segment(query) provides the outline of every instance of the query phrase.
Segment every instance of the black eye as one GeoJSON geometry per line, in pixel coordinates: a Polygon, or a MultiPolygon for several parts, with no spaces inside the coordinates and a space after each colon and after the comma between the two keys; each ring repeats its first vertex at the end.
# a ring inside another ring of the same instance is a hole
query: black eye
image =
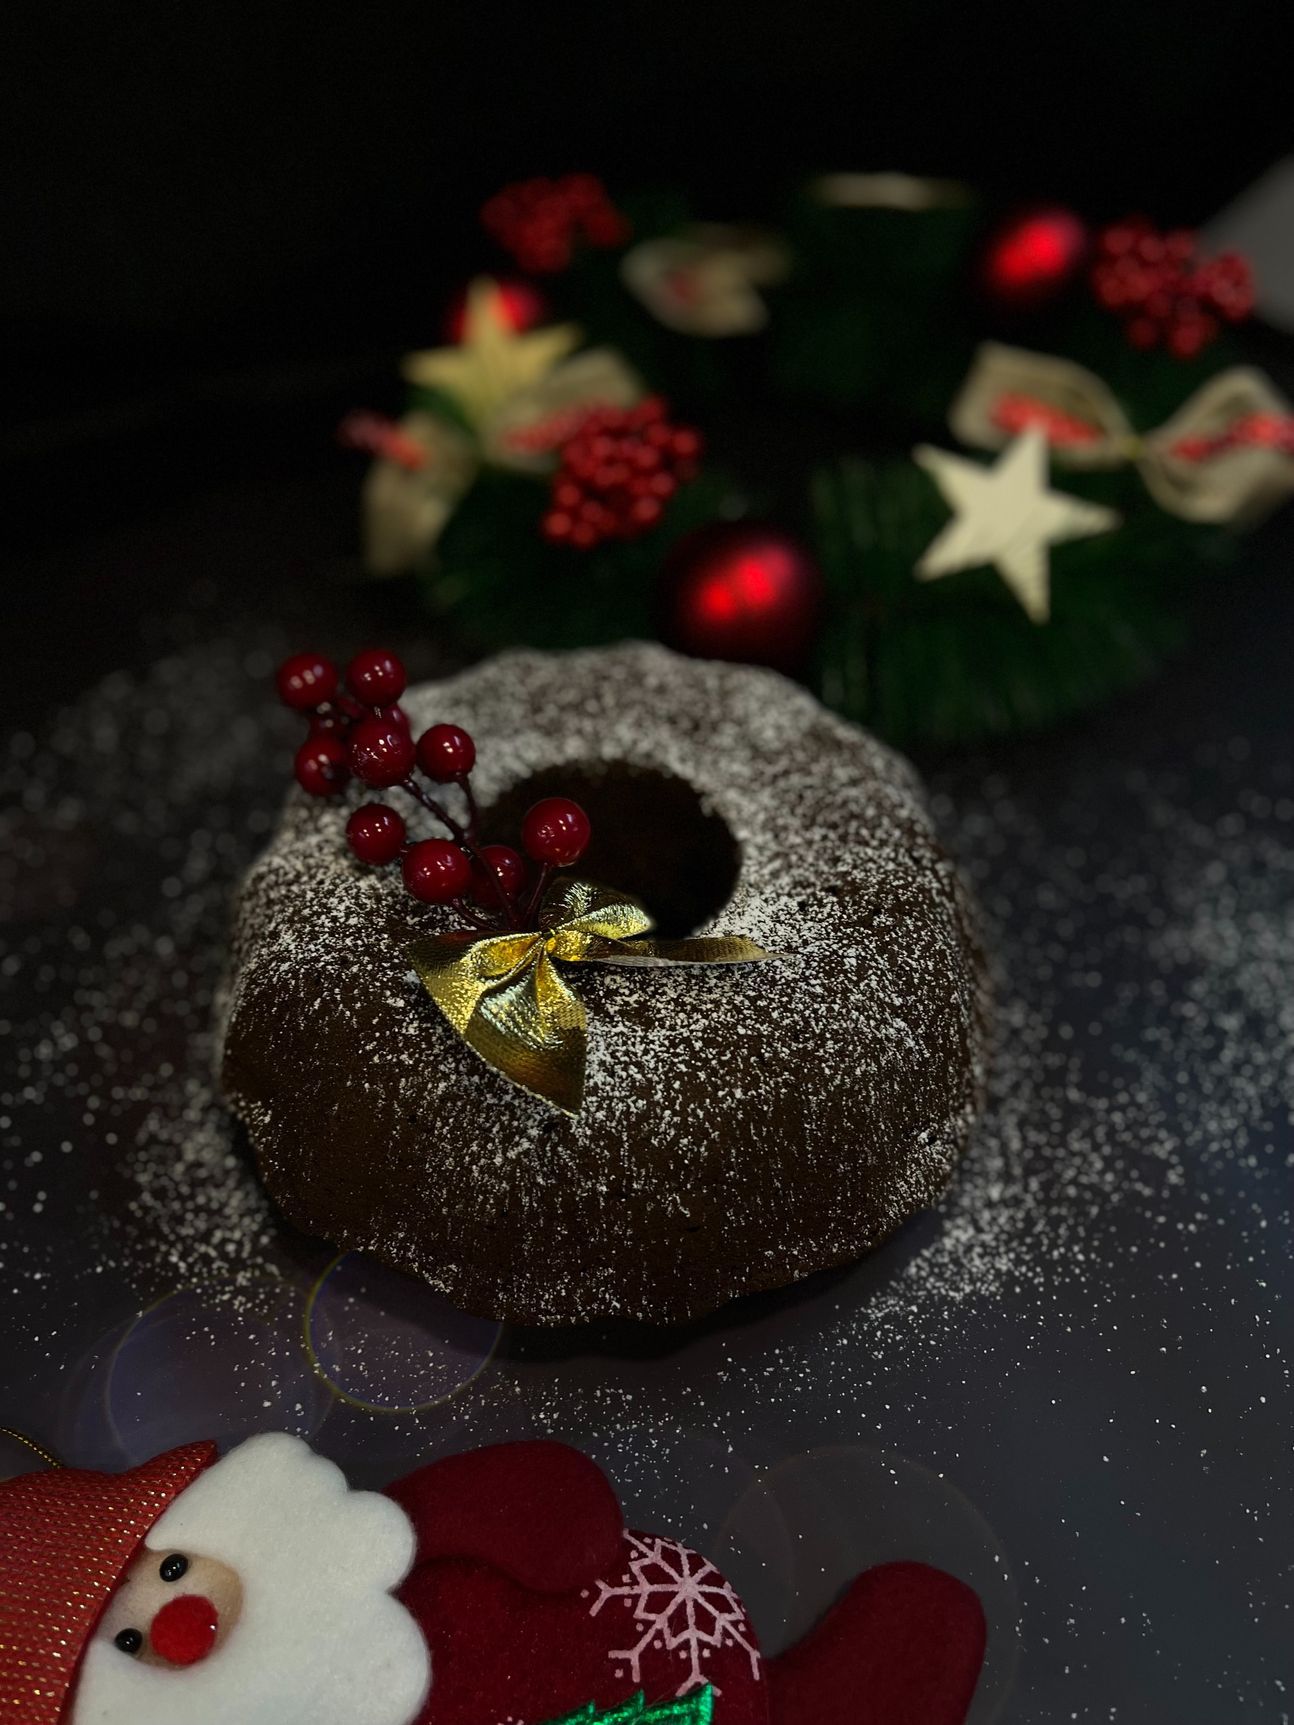
{"type": "Polygon", "coordinates": [[[139,1653],[143,1644],[143,1638],[141,1632],[133,1628],[126,1628],[117,1633],[114,1639],[115,1646],[123,1652],[133,1656],[139,1653]]]}
{"type": "Polygon", "coordinates": [[[189,1566],[188,1559],[180,1554],[170,1554],[162,1561],[159,1571],[162,1580],[169,1583],[179,1580],[187,1571],[189,1566]]]}

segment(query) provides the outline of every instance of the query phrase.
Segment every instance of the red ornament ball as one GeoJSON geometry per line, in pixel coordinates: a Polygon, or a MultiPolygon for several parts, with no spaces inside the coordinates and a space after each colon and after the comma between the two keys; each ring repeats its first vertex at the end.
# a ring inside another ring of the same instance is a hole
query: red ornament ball
{"type": "Polygon", "coordinates": [[[407,685],[407,675],[403,664],[394,654],[382,649],[371,649],[360,652],[353,658],[347,668],[346,681],[349,688],[358,699],[375,708],[397,702],[407,685]]]}
{"type": "Polygon", "coordinates": [[[310,795],[320,797],[336,795],[344,789],[349,777],[347,751],[341,740],[332,734],[312,735],[297,751],[294,763],[295,776],[299,785],[310,795]]]}
{"type": "Polygon", "coordinates": [[[424,903],[443,903],[462,897],[472,885],[472,866],[466,854],[450,839],[432,838],[415,843],[403,856],[402,871],[404,884],[410,895],[424,903]]]}
{"type": "Polygon", "coordinates": [[[452,724],[443,723],[432,726],[419,737],[417,745],[417,758],[419,766],[428,777],[440,784],[463,779],[472,771],[477,756],[473,739],[464,729],[452,724]]]}
{"type": "MultiPolygon", "coordinates": [[[[517,334],[534,328],[547,320],[550,311],[544,297],[534,285],[520,278],[496,278],[494,284],[498,291],[497,305],[501,316],[508,329],[517,334]]],[[[460,345],[465,338],[468,291],[465,286],[453,298],[445,316],[444,331],[447,341],[460,345]]]]}
{"type": "Polygon", "coordinates": [[[388,788],[408,777],[415,763],[415,746],[406,729],[394,721],[374,715],[360,722],[351,735],[349,753],[350,766],[357,776],[367,784],[376,788],[388,788]]]}
{"type": "Polygon", "coordinates": [[[539,864],[560,867],[572,867],[583,854],[591,838],[591,826],[588,816],[580,805],[568,798],[550,797],[541,800],[531,807],[522,822],[522,841],[527,854],[539,864]]]}
{"type": "Polygon", "coordinates": [[[291,656],[280,665],[276,674],[277,693],[283,704],[296,711],[309,711],[332,698],[338,688],[339,678],[335,665],[325,657],[314,653],[303,652],[291,656]]]}
{"type": "Polygon", "coordinates": [[[346,830],[347,839],[353,853],[360,862],[373,866],[382,866],[391,862],[400,854],[406,839],[406,824],[394,809],[379,803],[368,803],[355,810],[348,820],[346,830]]]}
{"type": "Polygon", "coordinates": [[[1054,300],[1076,277],[1090,244],[1087,228],[1077,215],[1062,207],[1048,207],[1022,212],[1001,226],[987,244],[981,268],[983,282],[990,299],[1009,309],[1033,309],[1054,300]]]}
{"type": "Polygon", "coordinates": [[[669,643],[692,656],[761,665],[792,672],[803,667],[816,641],[824,595],[824,583],[816,563],[797,538],[775,527],[758,523],[714,523],[691,532],[677,542],[666,561],[661,591],[662,633],[669,643]]]}
{"type": "Polygon", "coordinates": [[[479,855],[493,876],[499,891],[480,870],[474,871],[473,891],[477,902],[487,909],[499,909],[498,891],[502,892],[505,899],[516,899],[524,888],[527,872],[525,860],[513,847],[500,844],[488,844],[480,848],[479,855]]]}

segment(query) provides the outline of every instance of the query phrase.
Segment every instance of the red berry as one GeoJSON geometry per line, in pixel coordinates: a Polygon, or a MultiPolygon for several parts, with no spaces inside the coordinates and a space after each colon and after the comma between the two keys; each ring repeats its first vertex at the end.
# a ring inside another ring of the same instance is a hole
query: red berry
{"type": "Polygon", "coordinates": [[[365,783],[378,788],[391,787],[409,776],[414,764],[415,751],[412,739],[398,723],[375,715],[359,722],[351,736],[349,758],[352,769],[365,783]]]}
{"type": "Polygon", "coordinates": [[[350,689],[359,699],[372,706],[383,706],[397,701],[407,686],[407,676],[402,662],[390,652],[380,649],[368,649],[357,654],[347,667],[346,680],[350,689]]]}
{"type": "Polygon", "coordinates": [[[346,833],[351,850],[358,860],[371,866],[382,866],[394,860],[403,847],[406,837],[406,824],[397,812],[384,804],[368,803],[355,810],[348,819],[346,833]]]}
{"type": "Polygon", "coordinates": [[[277,692],[282,703],[296,711],[309,711],[331,698],[337,689],[339,680],[335,665],[329,659],[314,653],[304,652],[293,655],[281,663],[276,674],[277,692]]]}
{"type": "Polygon", "coordinates": [[[431,727],[420,736],[417,745],[418,764],[428,777],[439,783],[445,783],[465,777],[472,771],[477,756],[473,739],[466,731],[453,724],[438,724],[431,727]]]}
{"type": "Polygon", "coordinates": [[[407,733],[411,733],[409,717],[403,708],[397,704],[375,707],[376,716],[397,725],[407,733]]]}
{"type": "Polygon", "coordinates": [[[405,887],[414,898],[427,903],[442,903],[461,897],[472,885],[472,866],[467,856],[458,846],[448,839],[432,838],[415,843],[403,856],[402,871],[405,887]]]}
{"type": "Polygon", "coordinates": [[[294,770],[297,782],[309,795],[321,797],[338,794],[348,781],[347,752],[340,740],[333,735],[323,734],[310,737],[298,750],[295,757],[294,770]]]}
{"type": "MultiPolygon", "coordinates": [[[[493,875],[505,899],[515,899],[521,892],[525,884],[527,872],[525,861],[517,851],[508,845],[491,844],[481,847],[479,854],[493,875]]],[[[499,899],[493,885],[477,869],[474,873],[473,890],[477,902],[487,908],[498,909],[499,899]]]]}
{"type": "Polygon", "coordinates": [[[587,847],[591,834],[591,826],[587,815],[580,805],[567,798],[551,797],[540,800],[528,811],[522,824],[522,841],[527,852],[537,863],[569,868],[578,861],[587,847]]]}

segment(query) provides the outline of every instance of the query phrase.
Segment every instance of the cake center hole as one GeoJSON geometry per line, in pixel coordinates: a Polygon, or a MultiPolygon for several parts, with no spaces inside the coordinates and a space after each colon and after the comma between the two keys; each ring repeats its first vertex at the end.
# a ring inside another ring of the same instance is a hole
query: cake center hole
{"type": "Polygon", "coordinates": [[[684,779],[670,773],[625,762],[598,762],[545,769],[509,788],[487,812],[483,824],[489,839],[514,843],[524,814],[538,799],[553,795],[571,796],[587,810],[592,826],[592,841],[575,874],[636,896],[653,916],[658,934],[674,938],[690,934],[727,903],[737,882],[741,864],[740,847],[726,823],[684,779]]]}

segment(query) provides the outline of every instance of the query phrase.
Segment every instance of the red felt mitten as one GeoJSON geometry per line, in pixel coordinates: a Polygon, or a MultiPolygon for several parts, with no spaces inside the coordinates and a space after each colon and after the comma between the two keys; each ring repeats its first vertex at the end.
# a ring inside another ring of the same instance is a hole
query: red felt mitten
{"type": "Polygon", "coordinates": [[[738,1594],[712,1564],[675,1541],[624,1531],[614,1494],[595,1464],[558,1444],[524,1442],[440,1461],[391,1489],[418,1530],[419,1562],[400,1593],[429,1642],[434,1680],[419,1725],[542,1725],[591,1704],[607,1709],[643,1691],[649,1702],[665,1701],[707,1682],[715,1689],[714,1725],[963,1725],[986,1645],[983,1613],[974,1592],[948,1574],[914,1563],[885,1564],[862,1575],[805,1641],[766,1664],[738,1594]]]}
{"type": "Polygon", "coordinates": [[[421,1624],[431,1651],[432,1691],[417,1725],[544,1725],[591,1704],[607,1709],[643,1692],[650,1702],[665,1701],[707,1682],[714,1686],[716,1725],[769,1725],[767,1685],[753,1632],[736,1595],[702,1559],[679,1545],[628,1535],[618,1565],[591,1586],[563,1595],[530,1592],[480,1564],[450,1560],[421,1566],[405,1585],[400,1597],[421,1624]]]}
{"type": "Polygon", "coordinates": [[[509,1444],[439,1461],[389,1489],[415,1523],[418,1562],[400,1595],[418,1620],[432,1650],[432,1691],[418,1725],[541,1725],[592,1703],[609,1707],[643,1691],[650,1701],[664,1701],[708,1681],[717,1691],[722,1725],[768,1725],[767,1685],[756,1637],[737,1594],[712,1564],[676,1542],[625,1532],[617,1500],[601,1471],[587,1458],[556,1443],[509,1444]]]}
{"type": "Polygon", "coordinates": [[[417,1564],[445,1558],[475,1559],[527,1588],[542,1592],[563,1592],[589,1582],[599,1571],[614,1564],[623,1534],[623,1517],[614,1492],[598,1466],[579,1452],[561,1443],[539,1440],[496,1445],[440,1459],[387,1488],[411,1519],[417,1536],[417,1564]]]}
{"type": "Polygon", "coordinates": [[[900,1562],[874,1567],[858,1577],[838,1603],[805,1639],[770,1663],[771,1712],[774,1725],[962,1725],[975,1690],[985,1651],[986,1625],[979,1599],[969,1587],[946,1573],[921,1564],[900,1562]]]}

